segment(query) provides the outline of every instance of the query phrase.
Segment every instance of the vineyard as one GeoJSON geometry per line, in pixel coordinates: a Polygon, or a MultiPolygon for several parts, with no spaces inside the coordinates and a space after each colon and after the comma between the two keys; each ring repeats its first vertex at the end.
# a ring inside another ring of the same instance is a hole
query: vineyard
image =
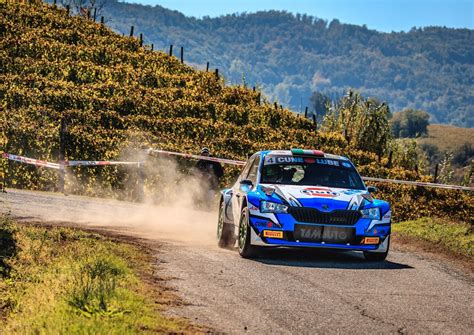
{"type": "MultiPolygon", "coordinates": [[[[429,181],[431,177],[390,162],[386,152],[378,152],[351,142],[340,132],[318,132],[312,120],[306,119],[265,100],[259,91],[245,86],[226,86],[225,79],[213,72],[200,71],[181,63],[177,58],[142,45],[138,38],[120,36],[103,25],[78,16],[71,17],[65,9],[32,1],[33,3],[0,2],[0,93],[1,101],[2,151],[45,160],[58,161],[60,152],[59,133],[62,121],[67,124],[65,139],[67,160],[80,160],[132,159],[133,153],[144,146],[182,152],[196,153],[204,145],[208,146],[214,155],[234,159],[244,159],[250,154],[261,149],[316,148],[350,157],[359,167],[360,173],[367,176],[429,181]]],[[[474,214],[474,196],[466,192],[421,188],[410,186],[379,184],[378,196],[392,202],[396,219],[408,219],[431,215],[446,216],[472,222],[474,214]]],[[[71,170],[75,181],[69,181],[68,189],[73,193],[104,196],[119,194],[121,198],[133,199],[133,189],[125,186],[136,183],[137,171],[113,167],[87,168],[78,167],[71,170]]],[[[2,166],[6,173],[6,184],[13,187],[46,190],[55,190],[58,176],[56,171],[1,161],[2,166]]],[[[159,176],[148,174],[145,183],[152,186],[159,176]]],[[[226,168],[227,182],[236,174],[235,168],[226,168]]]]}

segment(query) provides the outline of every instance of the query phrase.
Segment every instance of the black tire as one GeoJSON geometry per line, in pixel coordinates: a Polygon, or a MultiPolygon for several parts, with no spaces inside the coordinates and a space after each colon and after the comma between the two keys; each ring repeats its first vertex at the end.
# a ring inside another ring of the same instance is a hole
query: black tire
{"type": "Polygon", "coordinates": [[[257,256],[257,247],[250,244],[250,240],[251,236],[251,228],[249,224],[249,212],[247,207],[244,207],[241,213],[239,225],[238,246],[239,253],[241,257],[246,258],[252,258],[257,256]]]}
{"type": "Polygon", "coordinates": [[[387,249],[386,251],[381,253],[366,251],[363,252],[365,257],[366,261],[373,262],[380,262],[385,261],[389,252],[390,246],[390,236],[391,235],[387,236],[388,242],[387,249]]]}
{"type": "Polygon", "coordinates": [[[217,229],[217,234],[218,246],[221,248],[232,248],[235,243],[235,239],[233,226],[225,222],[225,206],[224,201],[222,201],[219,209],[219,213],[217,229]]]}

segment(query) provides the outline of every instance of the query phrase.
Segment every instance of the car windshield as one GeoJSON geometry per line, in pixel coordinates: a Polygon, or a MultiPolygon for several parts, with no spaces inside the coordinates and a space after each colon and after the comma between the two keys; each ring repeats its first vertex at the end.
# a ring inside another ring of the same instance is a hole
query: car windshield
{"type": "Polygon", "coordinates": [[[290,156],[266,156],[264,162],[261,175],[261,183],[274,184],[299,185],[312,186],[322,186],[338,188],[357,189],[364,190],[365,187],[359,175],[351,163],[345,160],[321,158],[290,156]]]}

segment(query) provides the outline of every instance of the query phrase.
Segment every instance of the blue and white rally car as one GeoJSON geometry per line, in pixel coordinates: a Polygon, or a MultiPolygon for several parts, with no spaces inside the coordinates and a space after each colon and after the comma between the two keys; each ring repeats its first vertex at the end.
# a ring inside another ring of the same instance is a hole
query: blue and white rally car
{"type": "Polygon", "coordinates": [[[235,184],[230,188],[222,191],[221,196],[217,234],[219,247],[232,247],[237,242],[240,255],[246,258],[254,256],[260,247],[312,247],[363,251],[365,258],[370,261],[381,261],[386,258],[389,250],[391,227],[391,211],[388,202],[374,199],[369,193],[377,190],[373,187],[366,187],[351,161],[346,157],[329,154],[316,150],[294,149],[290,151],[263,151],[255,153],[248,161],[235,184]]]}

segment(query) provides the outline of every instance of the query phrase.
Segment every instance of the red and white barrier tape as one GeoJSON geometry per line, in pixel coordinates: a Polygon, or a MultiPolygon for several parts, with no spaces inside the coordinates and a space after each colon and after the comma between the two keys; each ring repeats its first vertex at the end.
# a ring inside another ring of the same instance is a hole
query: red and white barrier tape
{"type": "Polygon", "coordinates": [[[52,168],[57,169],[61,169],[62,167],[73,166],[94,166],[117,165],[139,165],[143,163],[143,162],[116,161],[67,161],[56,163],[34,159],[22,156],[5,153],[1,154],[5,158],[10,160],[42,167],[52,168]]]}
{"type": "Polygon", "coordinates": [[[204,156],[189,154],[180,153],[167,151],[154,149],[150,149],[149,148],[148,153],[155,153],[165,155],[169,155],[182,157],[196,159],[201,160],[205,160],[227,164],[240,166],[244,166],[246,163],[245,161],[241,161],[228,159],[219,158],[207,156],[204,156]]]}
{"type": "MultiPolygon", "coordinates": [[[[400,180],[379,178],[369,177],[362,177],[363,180],[368,181],[402,184],[418,186],[438,188],[469,191],[474,191],[474,187],[461,186],[457,185],[451,185],[435,183],[421,182],[400,180]]],[[[171,155],[189,158],[219,162],[227,164],[242,166],[247,163],[244,161],[233,160],[204,156],[185,154],[167,151],[161,150],[149,149],[149,152],[167,155],[171,155]]]]}
{"type": "Polygon", "coordinates": [[[2,153],[2,157],[7,159],[10,160],[33,165],[41,167],[44,167],[56,169],[61,169],[60,164],[51,162],[34,159],[17,155],[10,154],[6,153],[2,153]]]}
{"type": "MultiPolygon", "coordinates": [[[[3,153],[2,156],[7,159],[23,163],[35,165],[35,166],[59,169],[66,166],[93,166],[116,165],[139,165],[144,163],[142,162],[110,161],[67,161],[60,163],[54,163],[6,153],[3,153]]],[[[408,185],[456,190],[469,191],[474,191],[474,187],[463,186],[434,183],[389,179],[369,177],[362,177],[363,180],[377,182],[403,184],[408,185]]],[[[239,166],[243,166],[247,163],[244,161],[233,160],[220,158],[180,153],[154,149],[150,149],[146,152],[172,156],[176,156],[195,159],[204,160],[239,166]]]]}

